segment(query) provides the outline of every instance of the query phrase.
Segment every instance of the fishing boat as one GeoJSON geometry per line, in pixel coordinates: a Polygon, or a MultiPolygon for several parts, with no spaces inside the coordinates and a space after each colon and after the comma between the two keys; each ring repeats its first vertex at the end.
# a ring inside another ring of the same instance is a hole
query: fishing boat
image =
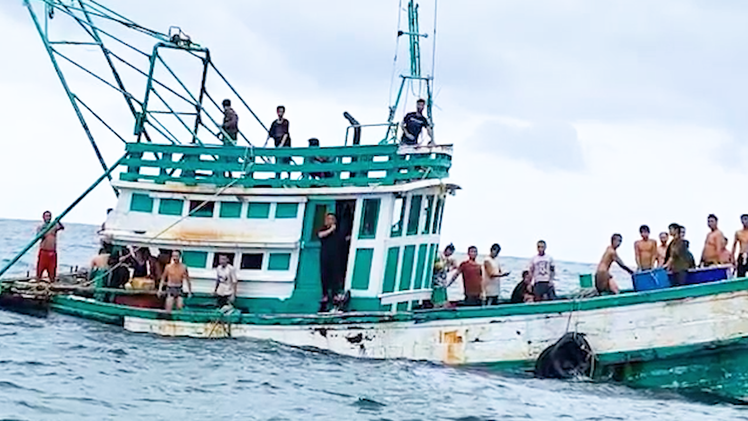
{"type": "MultiPolygon", "coordinates": [[[[183,310],[167,312],[154,289],[105,289],[101,272],[76,281],[46,283],[31,279],[1,281],[0,304],[30,302],[33,307],[113,324],[135,333],[203,338],[249,338],[274,341],[294,347],[322,350],[356,358],[412,360],[522,372],[532,371],[542,353],[570,332],[588,342],[593,364],[587,374],[597,380],[613,380],[633,386],[702,393],[739,403],[748,400],[748,278],[585,298],[565,297],[551,302],[437,309],[425,308],[431,297],[432,266],[437,254],[445,202],[460,189],[448,180],[453,153],[452,145],[400,146],[396,118],[401,98],[413,84],[425,88],[427,118],[431,119],[433,78],[421,74],[418,7],[414,0],[407,2],[408,29],[397,34],[409,39],[410,73],[401,77],[400,89],[386,124],[361,125],[351,117],[343,147],[257,147],[240,132],[241,145],[228,141],[221,127],[220,108],[205,86],[209,76],[224,82],[233,96],[253,116],[257,116],[214,66],[209,51],[175,28],[167,34],[143,27],[93,0],[25,0],[25,4],[104,172],[99,179],[54,220],[60,220],[100,183],[109,181],[118,199],[100,234],[114,248],[143,247],[164,252],[181,249],[184,264],[189,268],[194,293],[183,310]],[[59,43],[74,46],[82,42],[51,40],[48,29],[52,17],[74,21],[90,38],[86,48],[98,47],[111,72],[106,76],[88,72],[123,97],[132,115],[134,134],[122,134],[91,110],[71,88],[60,65],[59,43]],[[336,214],[350,239],[345,254],[345,290],[351,293],[346,312],[318,312],[321,295],[319,230],[327,213],[336,214]],[[227,256],[238,273],[238,292],[233,307],[218,309],[213,292],[218,256],[227,256]],[[123,44],[145,55],[146,67],[138,71],[145,81],[144,94],[134,94],[118,71],[125,61],[104,40],[123,44]],[[166,63],[164,50],[198,58],[203,82],[192,92],[166,63]],[[100,154],[88,120],[100,123],[124,142],[124,156],[109,165],[100,154]],[[151,51],[138,50],[100,26],[102,20],[157,40],[151,51]],[[191,114],[172,108],[162,96],[167,91],[190,105],[191,114]],[[178,82],[163,82],[163,68],[178,82]],[[171,126],[161,121],[166,115],[175,119],[171,126]]],[[[0,277],[41,239],[43,231],[0,271],[0,277]]]]}

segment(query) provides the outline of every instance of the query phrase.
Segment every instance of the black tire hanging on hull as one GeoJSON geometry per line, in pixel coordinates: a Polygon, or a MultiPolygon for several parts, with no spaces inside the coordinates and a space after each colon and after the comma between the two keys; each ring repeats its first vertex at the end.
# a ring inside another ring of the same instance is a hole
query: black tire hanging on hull
{"type": "Polygon", "coordinates": [[[554,344],[544,350],[540,355],[535,365],[535,376],[539,378],[547,378],[568,379],[582,376],[591,377],[594,366],[594,354],[590,346],[583,333],[568,332],[554,344]]]}

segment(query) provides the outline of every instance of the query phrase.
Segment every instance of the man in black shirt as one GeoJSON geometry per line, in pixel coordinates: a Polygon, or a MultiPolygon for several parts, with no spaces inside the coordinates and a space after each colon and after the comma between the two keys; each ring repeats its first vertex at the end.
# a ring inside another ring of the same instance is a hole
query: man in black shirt
{"type": "Polygon", "coordinates": [[[284,118],[285,108],[283,105],[277,106],[277,114],[278,118],[272,123],[268,133],[268,142],[272,137],[275,147],[291,147],[291,141],[289,131],[289,121],[284,118]]]}
{"type": "Polygon", "coordinates": [[[401,141],[402,144],[407,145],[418,145],[418,138],[423,128],[425,128],[430,138],[429,144],[434,144],[433,131],[428,119],[423,114],[423,110],[425,106],[425,99],[419,99],[416,103],[416,111],[406,114],[402,123],[403,135],[401,141]]]}
{"type": "MultiPolygon", "coordinates": [[[[275,148],[284,147],[291,147],[291,141],[289,131],[289,121],[284,118],[285,108],[282,104],[277,107],[277,114],[278,118],[274,120],[268,132],[268,138],[266,141],[266,146],[271,137],[274,141],[275,148]]],[[[282,157],[277,160],[283,164],[288,164],[292,161],[290,157],[282,157]]],[[[279,177],[280,173],[275,176],[279,177]]]]}

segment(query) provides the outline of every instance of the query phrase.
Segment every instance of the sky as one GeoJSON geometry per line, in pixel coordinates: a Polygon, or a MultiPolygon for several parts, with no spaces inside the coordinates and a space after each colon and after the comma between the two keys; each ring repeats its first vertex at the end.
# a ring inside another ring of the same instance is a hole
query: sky
{"type": "MultiPolygon", "coordinates": [[[[700,255],[708,214],[715,213],[730,240],[748,206],[741,187],[748,175],[748,84],[744,70],[748,64],[748,3],[739,1],[643,0],[598,2],[594,0],[502,1],[440,0],[437,7],[436,56],[432,57],[434,2],[421,2],[421,31],[431,34],[422,43],[423,73],[435,75],[435,141],[455,145],[451,180],[463,187],[447,204],[441,241],[465,249],[471,244],[486,252],[492,243],[499,242],[505,255],[524,257],[533,255],[537,239],[547,240],[549,254],[562,261],[597,262],[614,233],[623,233],[622,258],[633,265],[633,244],[641,224],[648,224],[655,235],[673,221],[685,225],[695,256],[700,255]]],[[[356,2],[336,0],[266,2],[215,0],[208,6],[198,0],[149,2],[105,2],[139,24],[165,32],[174,24],[211,51],[212,59],[267,125],[272,121],[276,104],[285,104],[295,145],[314,136],[325,146],[342,145],[347,124],[341,114],[347,110],[363,124],[383,123],[391,100],[393,75],[407,70],[406,39],[396,40],[399,0],[356,2]]],[[[0,178],[0,218],[38,219],[46,208],[58,214],[101,174],[101,170],[21,0],[0,1],[0,38],[6,40],[0,73],[0,178]]],[[[132,133],[132,120],[121,97],[79,73],[69,72],[71,86],[127,134],[132,133]]],[[[66,220],[98,225],[116,200],[110,187],[101,185],[66,220]]],[[[93,128],[108,164],[122,155],[122,143],[97,126],[93,128]]],[[[241,129],[256,145],[264,142],[263,132],[246,111],[238,109],[241,129]]],[[[81,57],[95,59],[96,50],[84,48],[81,57]]],[[[217,86],[216,98],[229,97],[231,93],[217,86]]],[[[365,142],[382,133],[364,131],[365,142]]],[[[61,35],[76,30],[61,23],[61,35]]],[[[415,98],[411,94],[405,108],[412,108],[415,98]]]]}

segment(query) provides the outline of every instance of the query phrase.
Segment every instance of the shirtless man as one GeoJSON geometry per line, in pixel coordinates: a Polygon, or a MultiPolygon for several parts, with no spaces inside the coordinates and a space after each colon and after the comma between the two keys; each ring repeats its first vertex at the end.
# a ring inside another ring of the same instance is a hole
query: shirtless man
{"type": "Polygon", "coordinates": [[[57,271],[57,258],[56,245],[57,233],[65,228],[58,222],[52,227],[52,215],[50,211],[43,212],[43,223],[37,227],[37,234],[45,232],[40,241],[39,251],[37,265],[37,279],[41,280],[43,274],[46,270],[50,282],[55,282],[57,271]]]}
{"type": "Polygon", "coordinates": [[[660,242],[657,247],[657,267],[663,267],[666,262],[666,257],[668,245],[669,236],[667,232],[661,232],[659,235],[660,242]]]}
{"type": "Polygon", "coordinates": [[[657,258],[657,252],[658,248],[657,243],[655,240],[649,238],[650,230],[647,225],[642,225],[639,231],[641,235],[642,239],[637,241],[634,243],[635,253],[635,258],[637,266],[637,270],[642,271],[654,269],[657,258]]]}
{"type": "Polygon", "coordinates": [[[611,238],[611,245],[608,246],[597,268],[595,276],[595,284],[596,288],[599,293],[609,292],[613,294],[618,294],[620,291],[618,286],[610,274],[610,268],[613,262],[617,263],[621,268],[631,274],[635,273],[624,264],[617,254],[616,249],[622,244],[622,236],[619,234],[614,234],[611,238]]]}
{"type": "Polygon", "coordinates": [[[743,214],[741,217],[742,229],[737,231],[736,230],[732,251],[732,256],[735,256],[736,268],[736,277],[745,277],[748,270],[748,214],[743,214]],[[738,251],[738,244],[739,246],[739,251],[736,256],[736,251],[738,251]]]}
{"type": "Polygon", "coordinates": [[[180,311],[183,307],[183,281],[187,284],[188,297],[192,297],[192,289],[187,267],[181,261],[181,252],[174,250],[172,254],[171,262],[165,268],[159,284],[158,295],[160,298],[164,292],[164,283],[166,280],[166,296],[165,311],[171,312],[176,298],[177,308],[180,311]]]}
{"type": "Polygon", "coordinates": [[[705,267],[720,264],[723,257],[721,252],[726,248],[726,244],[724,234],[718,229],[717,225],[718,219],[714,214],[710,214],[707,219],[708,226],[711,232],[707,235],[700,263],[700,266],[705,267]]]}

